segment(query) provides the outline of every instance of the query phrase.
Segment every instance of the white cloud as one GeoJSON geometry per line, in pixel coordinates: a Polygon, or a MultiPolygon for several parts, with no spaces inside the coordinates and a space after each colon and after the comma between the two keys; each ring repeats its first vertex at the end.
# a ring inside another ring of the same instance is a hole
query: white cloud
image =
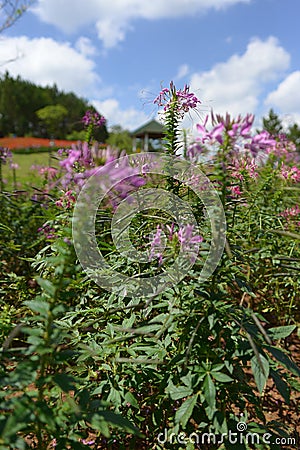
{"type": "Polygon", "coordinates": [[[76,48],[82,55],[87,56],[92,56],[96,54],[97,53],[96,48],[93,44],[91,40],[89,38],[82,36],[77,41],[75,45],[76,48]]]}
{"type": "Polygon", "coordinates": [[[257,38],[251,40],[247,47],[246,51],[241,55],[236,54],[230,57],[226,62],[218,63],[209,71],[196,73],[191,76],[191,90],[197,93],[203,102],[204,106],[212,108],[217,113],[223,114],[228,111],[233,115],[249,113],[254,113],[259,103],[259,96],[265,84],[271,81],[276,81],[289,66],[290,60],[290,56],[285,49],[280,46],[276,38],[270,36],[267,40],[263,41],[257,38]]]}
{"type": "Polygon", "coordinates": [[[123,129],[127,129],[131,131],[137,128],[144,123],[150,120],[150,117],[146,115],[143,111],[140,111],[134,108],[121,109],[119,102],[114,98],[110,98],[103,101],[94,100],[92,103],[99,112],[101,112],[107,120],[108,127],[116,124],[121,125],[123,129]]]}
{"type": "Polygon", "coordinates": [[[268,105],[278,107],[283,113],[296,113],[300,114],[300,71],[295,71],[287,76],[279,85],[276,90],[270,93],[267,98],[265,103],[268,105]]]}
{"type": "Polygon", "coordinates": [[[7,69],[12,77],[20,75],[22,79],[27,80],[42,86],[51,86],[55,83],[59,89],[68,92],[72,92],[85,98],[94,99],[93,104],[108,119],[108,126],[120,124],[123,128],[133,130],[150,118],[144,112],[133,108],[122,109],[117,99],[112,98],[113,92],[112,87],[104,87],[99,76],[96,71],[95,63],[89,57],[93,49],[88,38],[83,37],[79,38],[76,44],[76,48],[72,48],[68,42],[58,42],[50,38],[38,38],[32,39],[23,36],[16,38],[3,37],[0,43],[0,68],[3,74],[7,69]]]}
{"type": "Polygon", "coordinates": [[[105,48],[110,48],[116,45],[125,39],[126,32],[131,28],[132,21],[138,19],[152,20],[165,18],[188,17],[205,12],[210,9],[221,10],[239,3],[249,3],[253,0],[153,0],[149,1],[141,0],[86,0],[83,5],[82,0],[38,0],[37,5],[32,9],[44,22],[52,24],[67,32],[74,32],[87,25],[95,24],[99,37],[102,41],[105,48]]]}
{"type": "Polygon", "coordinates": [[[50,38],[40,38],[30,39],[24,36],[14,38],[3,37],[0,44],[0,58],[2,71],[8,70],[11,75],[15,76],[20,75],[22,78],[43,86],[57,84],[58,88],[62,90],[75,92],[78,95],[85,96],[92,92],[100,81],[100,77],[96,72],[95,63],[83,53],[76,50],[67,42],[58,42],[50,38]]]}
{"type": "Polygon", "coordinates": [[[189,73],[190,70],[188,65],[187,64],[183,64],[179,66],[177,74],[174,78],[177,80],[181,80],[181,79],[186,77],[189,73]]]}

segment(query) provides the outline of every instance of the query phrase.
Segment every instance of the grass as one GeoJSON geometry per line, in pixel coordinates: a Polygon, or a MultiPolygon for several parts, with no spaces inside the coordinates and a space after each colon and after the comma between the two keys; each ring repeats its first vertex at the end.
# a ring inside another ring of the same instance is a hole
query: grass
{"type": "MultiPolygon", "coordinates": [[[[37,187],[41,186],[43,179],[38,172],[38,170],[32,168],[32,166],[47,167],[59,167],[58,161],[56,158],[55,152],[52,154],[44,152],[38,153],[23,154],[13,153],[13,163],[17,163],[19,167],[16,171],[17,188],[22,189],[28,187],[28,185],[32,185],[37,187]]],[[[3,178],[5,181],[5,190],[10,190],[14,189],[13,175],[13,171],[8,163],[2,166],[3,178]]]]}

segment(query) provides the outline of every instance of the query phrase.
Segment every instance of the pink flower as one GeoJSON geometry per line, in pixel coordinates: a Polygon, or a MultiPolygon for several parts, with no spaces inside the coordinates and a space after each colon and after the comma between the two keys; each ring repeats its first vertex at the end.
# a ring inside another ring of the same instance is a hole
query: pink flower
{"type": "Polygon", "coordinates": [[[282,178],[296,182],[300,182],[300,168],[299,168],[296,166],[294,166],[290,167],[284,164],[283,163],[280,169],[280,175],[282,178]]]}
{"type": "Polygon", "coordinates": [[[149,261],[153,260],[158,258],[159,265],[163,264],[162,263],[163,257],[162,253],[164,249],[164,245],[161,238],[162,230],[160,226],[161,225],[157,225],[157,229],[155,234],[150,244],[149,261]]]}
{"type": "Polygon", "coordinates": [[[89,110],[88,109],[82,119],[82,121],[86,127],[87,126],[93,125],[99,127],[103,126],[106,122],[106,119],[102,116],[101,116],[96,112],[89,110]]]}
{"type": "Polygon", "coordinates": [[[201,101],[193,93],[189,92],[189,86],[185,85],[183,91],[182,89],[176,90],[174,83],[171,80],[170,84],[170,88],[166,88],[162,89],[158,96],[155,98],[154,103],[159,106],[163,106],[165,112],[173,106],[177,108],[176,109],[180,114],[183,118],[185,112],[186,113],[191,109],[195,109],[201,101]]]}
{"type": "Polygon", "coordinates": [[[203,241],[203,237],[195,233],[194,229],[194,225],[189,225],[189,224],[180,228],[178,232],[178,239],[181,245],[181,247],[182,251],[188,254],[190,259],[191,263],[194,263],[196,260],[199,248],[199,244],[203,241]]]}
{"type": "Polygon", "coordinates": [[[58,173],[58,169],[51,167],[42,167],[37,170],[39,170],[39,174],[44,175],[49,179],[54,179],[58,173]]]}
{"type": "Polygon", "coordinates": [[[280,216],[284,217],[288,219],[292,217],[295,217],[299,215],[300,213],[300,207],[297,205],[294,206],[290,208],[287,208],[287,209],[280,213],[280,216]]]}
{"type": "Polygon", "coordinates": [[[0,163],[6,164],[6,162],[8,158],[12,158],[12,154],[10,150],[8,148],[0,147],[0,163]]]}
{"type": "Polygon", "coordinates": [[[234,197],[238,197],[243,194],[242,193],[239,186],[237,185],[233,185],[235,186],[230,186],[229,188],[231,192],[231,195],[234,197]]]}

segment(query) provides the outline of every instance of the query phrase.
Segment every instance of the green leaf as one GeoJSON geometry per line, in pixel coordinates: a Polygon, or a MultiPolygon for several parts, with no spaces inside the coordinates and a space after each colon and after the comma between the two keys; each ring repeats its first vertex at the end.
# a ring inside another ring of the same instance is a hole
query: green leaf
{"type": "Polygon", "coordinates": [[[107,399],[108,402],[112,402],[113,404],[118,406],[121,405],[121,396],[119,391],[113,387],[111,387],[109,395],[107,399]]]}
{"type": "Polygon", "coordinates": [[[106,410],[108,411],[99,411],[93,415],[91,422],[92,426],[97,429],[103,428],[103,421],[119,428],[124,429],[129,432],[133,434],[138,434],[136,435],[142,436],[138,429],[128,420],[120,415],[115,413],[112,411],[106,410]]]}
{"type": "Polygon", "coordinates": [[[106,438],[110,437],[109,423],[104,419],[104,417],[97,414],[92,417],[91,424],[92,428],[96,429],[96,430],[101,432],[106,438]]]}
{"type": "Polygon", "coordinates": [[[167,392],[170,396],[172,400],[177,400],[186,397],[190,396],[192,393],[193,392],[191,388],[183,385],[177,387],[171,382],[170,382],[166,389],[166,394],[167,392]]]}
{"type": "Polygon", "coordinates": [[[274,357],[280,363],[296,376],[300,376],[300,370],[298,366],[288,357],[286,353],[285,353],[280,349],[276,347],[272,346],[265,346],[265,349],[269,351],[274,357]]]}
{"type": "Polygon", "coordinates": [[[183,429],[186,425],[191,416],[192,416],[193,410],[197,402],[198,394],[196,394],[184,401],[180,407],[176,412],[175,417],[175,423],[179,423],[182,425],[183,429]]]}
{"type": "Polygon", "coordinates": [[[41,315],[41,316],[46,317],[48,316],[48,314],[50,307],[48,302],[41,300],[28,300],[30,301],[25,301],[24,304],[34,312],[41,315]]]}
{"type": "Polygon", "coordinates": [[[288,385],[281,377],[278,372],[272,369],[270,370],[270,374],[275,383],[277,389],[279,393],[280,393],[287,404],[290,404],[290,390],[288,385]]]}
{"type": "Polygon", "coordinates": [[[230,382],[234,381],[233,378],[232,378],[226,374],[225,374],[221,372],[211,372],[211,375],[218,381],[223,383],[230,382]]]}
{"type": "Polygon", "coordinates": [[[128,403],[132,406],[138,409],[139,407],[137,400],[131,392],[127,392],[124,397],[126,402],[128,403]]]}
{"type": "Polygon", "coordinates": [[[260,393],[262,393],[267,381],[269,374],[269,361],[261,354],[259,354],[259,359],[255,354],[251,360],[251,365],[255,381],[257,386],[260,393]]]}
{"type": "Polygon", "coordinates": [[[74,389],[74,382],[75,382],[74,378],[68,375],[64,374],[56,374],[54,377],[54,382],[61,388],[63,392],[68,392],[74,389]]]}
{"type": "Polygon", "coordinates": [[[56,289],[55,285],[50,281],[49,280],[38,277],[36,279],[37,282],[41,287],[50,297],[54,297],[56,289]]]}
{"type": "Polygon", "coordinates": [[[288,326],[284,326],[271,328],[267,330],[268,334],[269,334],[271,339],[273,340],[277,340],[286,338],[288,336],[296,329],[296,325],[290,325],[288,326]]]}
{"type": "Polygon", "coordinates": [[[216,391],[216,389],[210,374],[207,374],[204,380],[203,387],[203,394],[206,401],[208,405],[212,410],[215,409],[216,391]]]}

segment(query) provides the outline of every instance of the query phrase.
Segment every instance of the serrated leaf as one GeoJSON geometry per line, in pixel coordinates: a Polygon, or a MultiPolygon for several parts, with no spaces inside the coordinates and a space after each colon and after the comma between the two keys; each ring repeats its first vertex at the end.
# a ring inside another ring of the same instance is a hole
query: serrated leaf
{"type": "Polygon", "coordinates": [[[259,354],[259,360],[255,354],[251,360],[251,364],[252,370],[257,387],[261,395],[265,387],[269,374],[270,367],[269,366],[269,361],[261,354],[259,354]]]}
{"type": "Polygon", "coordinates": [[[41,287],[50,297],[54,297],[56,289],[55,285],[49,280],[38,277],[36,279],[37,282],[41,287]]]}
{"type": "Polygon", "coordinates": [[[267,330],[267,332],[272,340],[276,340],[283,339],[290,335],[296,328],[296,325],[290,325],[288,326],[284,326],[271,328],[267,330]]]}
{"type": "Polygon", "coordinates": [[[193,410],[197,402],[198,394],[196,394],[184,401],[180,407],[176,412],[175,417],[175,423],[180,424],[181,424],[183,428],[185,427],[193,412],[193,410]]]}
{"type": "Polygon", "coordinates": [[[48,316],[48,314],[50,307],[49,303],[45,301],[41,300],[29,300],[24,302],[25,305],[34,312],[41,315],[41,316],[46,317],[48,316]]]}

